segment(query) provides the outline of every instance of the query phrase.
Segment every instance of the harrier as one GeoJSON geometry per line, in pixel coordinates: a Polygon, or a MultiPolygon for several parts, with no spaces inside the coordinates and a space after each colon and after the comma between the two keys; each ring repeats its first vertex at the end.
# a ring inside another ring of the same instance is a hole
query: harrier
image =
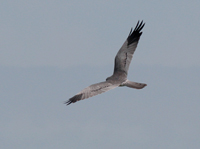
{"type": "Polygon", "coordinates": [[[131,30],[126,40],[118,52],[115,58],[115,62],[114,71],[113,75],[107,78],[106,81],[94,84],[84,89],[78,93],[74,96],[69,99],[69,100],[64,103],[68,105],[70,105],[69,104],[77,102],[77,101],[85,99],[102,93],[121,86],[126,86],[131,88],[140,89],[144,88],[146,85],[147,84],[134,82],[128,80],[127,77],[129,66],[133,56],[134,52],[135,51],[141,35],[142,35],[142,32],[141,31],[145,24],[143,21],[139,22],[139,20],[134,30],[133,31],[131,27],[131,30]]]}

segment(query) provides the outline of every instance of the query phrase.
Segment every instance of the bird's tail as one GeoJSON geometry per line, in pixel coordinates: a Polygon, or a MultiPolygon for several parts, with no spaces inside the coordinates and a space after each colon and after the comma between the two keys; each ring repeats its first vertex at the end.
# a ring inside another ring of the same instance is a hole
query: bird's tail
{"type": "Polygon", "coordinates": [[[134,82],[128,80],[121,85],[122,86],[126,86],[131,88],[140,89],[145,88],[143,87],[147,86],[147,84],[134,82]]]}

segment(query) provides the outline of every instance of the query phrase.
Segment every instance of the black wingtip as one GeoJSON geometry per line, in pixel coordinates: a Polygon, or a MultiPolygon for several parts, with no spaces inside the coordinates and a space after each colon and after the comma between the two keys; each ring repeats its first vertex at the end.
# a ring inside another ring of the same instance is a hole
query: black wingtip
{"type": "Polygon", "coordinates": [[[64,103],[64,104],[69,105],[72,103],[74,103],[82,99],[83,94],[78,94],[74,96],[64,103]]]}
{"type": "Polygon", "coordinates": [[[72,101],[70,100],[67,101],[63,103],[67,105],[68,105],[72,103],[72,101]]]}
{"type": "Polygon", "coordinates": [[[131,28],[129,35],[130,36],[132,32],[132,29],[134,28],[131,28]]]}
{"type": "Polygon", "coordinates": [[[143,23],[143,20],[141,22],[139,20],[137,26],[135,27],[134,31],[139,31],[140,32],[142,29],[144,27],[145,23],[143,23]],[[141,23],[139,24],[139,22],[141,23]],[[139,26],[138,26],[139,25],[139,26]]]}
{"type": "Polygon", "coordinates": [[[141,31],[143,28],[145,24],[144,22],[143,24],[143,19],[140,23],[140,21],[138,21],[134,30],[133,31],[131,27],[131,30],[127,39],[128,43],[128,45],[132,44],[133,42],[138,41],[142,33],[141,31]]]}

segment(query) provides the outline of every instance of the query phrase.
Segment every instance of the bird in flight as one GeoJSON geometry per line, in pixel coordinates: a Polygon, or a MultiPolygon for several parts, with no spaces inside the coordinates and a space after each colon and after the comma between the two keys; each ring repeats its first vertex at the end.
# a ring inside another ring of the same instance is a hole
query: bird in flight
{"type": "Polygon", "coordinates": [[[113,75],[107,78],[106,81],[90,85],[90,86],[84,89],[78,93],[74,96],[69,99],[69,100],[64,103],[68,105],[70,105],[69,104],[77,102],[77,101],[85,99],[102,93],[108,91],[117,87],[126,86],[131,88],[140,89],[144,88],[147,84],[134,82],[128,80],[127,77],[129,66],[133,56],[134,52],[135,51],[141,35],[142,35],[142,32],[141,31],[145,24],[143,21],[138,21],[138,22],[134,30],[133,31],[131,27],[131,30],[126,40],[118,52],[115,58],[114,72],[113,75]]]}

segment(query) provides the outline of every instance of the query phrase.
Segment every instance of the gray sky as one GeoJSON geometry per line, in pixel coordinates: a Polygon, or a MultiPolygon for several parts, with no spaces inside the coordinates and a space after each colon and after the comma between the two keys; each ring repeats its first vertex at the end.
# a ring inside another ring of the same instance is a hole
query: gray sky
{"type": "Polygon", "coordinates": [[[8,1],[1,1],[0,10],[1,17],[0,38],[0,111],[0,141],[0,148],[17,149],[28,149],[83,148],[87,149],[116,148],[158,149],[195,148],[200,148],[200,102],[199,81],[200,69],[200,52],[199,48],[200,38],[200,1],[196,0],[158,1],[142,1],[138,2],[130,1],[91,1],[87,0],[79,1],[27,1],[23,0],[17,1],[8,1]],[[114,65],[114,57],[127,37],[131,27],[135,27],[138,20],[142,20],[146,23],[139,43],[130,66],[128,79],[149,84],[146,88],[139,90],[127,88],[118,88],[97,96],[76,103],[66,107],[63,102],[90,84],[100,82],[112,74],[114,65]]]}

